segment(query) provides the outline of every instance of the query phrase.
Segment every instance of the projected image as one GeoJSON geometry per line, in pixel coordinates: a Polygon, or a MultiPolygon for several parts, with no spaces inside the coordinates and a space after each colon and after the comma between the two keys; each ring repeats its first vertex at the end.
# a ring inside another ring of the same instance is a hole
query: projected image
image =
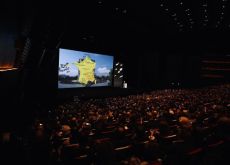
{"type": "Polygon", "coordinates": [[[86,87],[107,86],[111,86],[112,84],[113,62],[113,56],[102,55],[100,54],[77,51],[65,49],[60,49],[59,52],[59,61],[58,82],[58,88],[71,88],[86,87]]]}

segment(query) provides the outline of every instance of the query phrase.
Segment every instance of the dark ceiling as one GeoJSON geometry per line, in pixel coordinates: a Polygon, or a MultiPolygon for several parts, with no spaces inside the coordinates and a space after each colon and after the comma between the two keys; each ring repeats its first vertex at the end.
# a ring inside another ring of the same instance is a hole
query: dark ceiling
{"type": "Polygon", "coordinates": [[[74,2],[64,1],[58,1],[54,2],[42,1],[32,2],[24,0],[13,5],[13,1],[7,0],[4,5],[9,14],[13,13],[22,19],[29,16],[33,16],[32,31],[34,36],[42,37],[47,47],[55,48],[56,47],[65,47],[72,48],[81,47],[87,49],[94,49],[123,50],[139,48],[144,49],[168,51],[173,50],[200,50],[205,49],[211,51],[229,51],[229,44],[227,41],[230,36],[230,5],[228,0],[208,0],[196,1],[174,0],[156,0],[152,1],[148,0],[143,1],[137,0],[78,0],[74,2]]]}

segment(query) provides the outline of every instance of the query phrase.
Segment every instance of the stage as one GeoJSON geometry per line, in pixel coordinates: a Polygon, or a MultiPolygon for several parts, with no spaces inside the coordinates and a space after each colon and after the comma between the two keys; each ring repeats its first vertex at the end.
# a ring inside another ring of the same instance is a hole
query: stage
{"type": "Polygon", "coordinates": [[[63,99],[70,99],[77,98],[82,99],[99,98],[103,98],[121,96],[125,96],[134,94],[143,93],[143,91],[130,88],[126,88],[110,87],[95,87],[93,88],[86,88],[70,89],[66,89],[58,90],[57,98],[58,100],[63,99]]]}

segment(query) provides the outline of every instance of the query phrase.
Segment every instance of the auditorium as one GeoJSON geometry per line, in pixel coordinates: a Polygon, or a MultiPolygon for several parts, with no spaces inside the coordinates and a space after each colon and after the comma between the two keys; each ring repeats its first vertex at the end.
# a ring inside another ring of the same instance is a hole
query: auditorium
{"type": "Polygon", "coordinates": [[[96,0],[56,1],[2,0],[0,7],[0,104],[1,108],[0,117],[0,164],[12,164],[65,165],[177,165],[185,164],[190,165],[215,165],[230,164],[230,41],[230,0],[204,0],[200,1],[170,0],[141,1],[137,0],[96,0]]]}

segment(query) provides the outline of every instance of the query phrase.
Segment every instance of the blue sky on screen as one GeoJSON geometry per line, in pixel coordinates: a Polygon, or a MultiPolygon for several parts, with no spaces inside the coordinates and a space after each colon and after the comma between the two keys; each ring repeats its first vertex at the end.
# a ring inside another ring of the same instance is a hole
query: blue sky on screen
{"type": "MultiPolygon", "coordinates": [[[[64,75],[74,76],[78,75],[78,70],[76,66],[73,63],[86,56],[88,56],[96,62],[96,67],[95,69],[96,75],[101,76],[103,75],[106,76],[109,74],[110,69],[114,68],[113,67],[113,56],[104,55],[100,54],[85,52],[72,50],[64,49],[60,49],[59,52],[59,67],[60,65],[60,64],[64,64],[69,63],[70,72],[69,73],[65,72],[64,75]]],[[[63,74],[64,73],[59,73],[59,74],[63,74]]]]}

